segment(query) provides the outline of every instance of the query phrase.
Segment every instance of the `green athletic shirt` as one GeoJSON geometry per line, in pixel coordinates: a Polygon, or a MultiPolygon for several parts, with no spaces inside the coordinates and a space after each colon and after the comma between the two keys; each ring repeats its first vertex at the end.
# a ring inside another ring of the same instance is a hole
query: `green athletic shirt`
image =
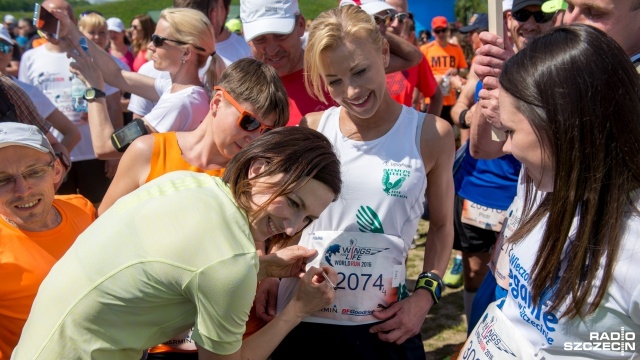
{"type": "Polygon", "coordinates": [[[88,228],[54,267],[42,284],[12,359],[140,359],[143,350],[168,340],[193,326],[193,340],[202,347],[217,354],[229,354],[239,350],[257,285],[258,258],[246,215],[238,209],[228,187],[218,177],[178,170],[152,181],[120,199],[88,228]]]}

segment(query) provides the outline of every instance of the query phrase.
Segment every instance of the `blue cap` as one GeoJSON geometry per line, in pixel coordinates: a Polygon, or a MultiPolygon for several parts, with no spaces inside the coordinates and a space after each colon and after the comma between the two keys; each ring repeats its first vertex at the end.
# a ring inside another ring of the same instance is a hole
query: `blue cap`
{"type": "Polygon", "coordinates": [[[485,13],[478,13],[480,14],[475,14],[470,18],[468,26],[462,27],[459,31],[462,33],[467,33],[478,30],[484,31],[488,30],[488,15],[485,13]]]}

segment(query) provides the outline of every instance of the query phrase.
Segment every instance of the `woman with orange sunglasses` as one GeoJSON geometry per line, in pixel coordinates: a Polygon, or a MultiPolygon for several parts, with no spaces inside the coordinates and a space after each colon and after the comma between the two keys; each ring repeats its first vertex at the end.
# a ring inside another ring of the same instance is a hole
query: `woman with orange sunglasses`
{"type": "Polygon", "coordinates": [[[257,60],[246,58],[233,63],[223,73],[219,84],[215,88],[209,111],[202,123],[193,131],[181,132],[156,133],[139,137],[127,149],[122,158],[115,176],[97,212],[101,215],[118,199],[157,177],[172,171],[185,170],[207,173],[214,176],[221,176],[228,161],[250,142],[263,133],[271,129],[284,126],[288,118],[288,105],[286,91],[276,72],[272,68],[257,60]]]}

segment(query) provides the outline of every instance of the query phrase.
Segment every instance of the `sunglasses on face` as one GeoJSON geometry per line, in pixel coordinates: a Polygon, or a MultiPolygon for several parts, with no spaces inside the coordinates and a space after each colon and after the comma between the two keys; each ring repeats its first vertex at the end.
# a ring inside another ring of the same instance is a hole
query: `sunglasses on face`
{"type": "Polygon", "coordinates": [[[409,14],[405,13],[397,13],[393,15],[392,16],[393,19],[397,19],[399,23],[403,23],[408,17],[409,19],[409,14]]]}
{"type": "Polygon", "coordinates": [[[448,30],[446,28],[443,28],[439,29],[434,29],[433,32],[435,34],[439,34],[444,33],[448,30]]]}
{"type": "Polygon", "coordinates": [[[181,41],[167,38],[154,34],[151,37],[152,42],[155,47],[158,48],[163,46],[165,41],[169,41],[174,42],[181,45],[190,45],[197,49],[201,51],[206,52],[206,50],[199,46],[191,44],[181,41]]]}
{"type": "Polygon", "coordinates": [[[213,90],[221,91],[225,99],[240,113],[238,117],[238,121],[237,123],[240,128],[245,131],[250,132],[259,131],[260,135],[275,128],[274,127],[265,125],[253,115],[244,109],[240,104],[235,101],[231,95],[219,86],[215,86],[213,90]]]}
{"type": "Polygon", "coordinates": [[[536,23],[546,23],[553,19],[554,13],[546,13],[540,10],[534,12],[524,9],[522,9],[512,13],[512,17],[519,22],[524,22],[528,21],[531,16],[533,16],[536,23]]]}
{"type": "Polygon", "coordinates": [[[7,54],[11,53],[13,46],[10,44],[4,42],[0,42],[0,53],[7,54]]]}

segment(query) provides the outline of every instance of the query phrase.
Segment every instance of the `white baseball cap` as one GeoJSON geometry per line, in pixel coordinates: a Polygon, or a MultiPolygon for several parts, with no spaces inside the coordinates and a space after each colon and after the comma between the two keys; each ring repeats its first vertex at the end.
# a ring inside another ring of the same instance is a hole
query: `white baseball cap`
{"type": "Polygon", "coordinates": [[[0,148],[2,148],[15,145],[28,147],[46,153],[51,153],[55,158],[55,153],[51,145],[45,136],[36,126],[13,122],[4,122],[0,124],[0,148]]]}
{"type": "Polygon", "coordinates": [[[506,11],[510,11],[512,8],[513,4],[513,0],[503,0],[502,5],[503,5],[502,8],[503,12],[506,11]]]}
{"type": "Polygon", "coordinates": [[[242,23],[245,40],[248,42],[254,38],[266,34],[290,34],[294,29],[296,17],[299,13],[298,0],[242,0],[240,4],[240,16],[242,23]]]}
{"type": "Polygon", "coordinates": [[[121,19],[114,17],[113,17],[106,20],[107,26],[109,31],[113,31],[118,32],[120,33],[125,31],[125,28],[123,23],[121,19]]]}
{"type": "Polygon", "coordinates": [[[341,0],[339,6],[352,5],[356,5],[362,8],[366,12],[371,15],[374,15],[382,11],[390,10],[395,12],[395,8],[388,4],[383,0],[341,0]]]}
{"type": "Polygon", "coordinates": [[[10,35],[7,28],[2,24],[0,24],[0,39],[5,41],[11,44],[13,44],[13,40],[10,35]]]}
{"type": "Polygon", "coordinates": [[[14,23],[16,20],[14,16],[10,14],[8,14],[4,16],[4,22],[7,23],[14,23]]]}

